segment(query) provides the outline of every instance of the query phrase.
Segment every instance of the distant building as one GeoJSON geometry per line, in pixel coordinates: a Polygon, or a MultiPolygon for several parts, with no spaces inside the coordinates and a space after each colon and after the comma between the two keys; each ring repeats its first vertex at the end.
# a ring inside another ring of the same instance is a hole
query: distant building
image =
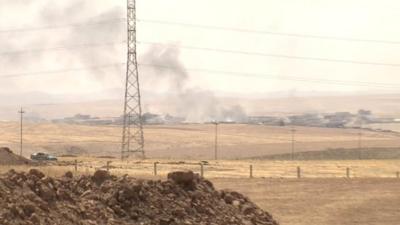
{"type": "Polygon", "coordinates": [[[288,117],[291,125],[302,126],[309,126],[320,127],[325,126],[325,122],[324,117],[319,114],[304,114],[302,115],[297,115],[288,117]]]}
{"type": "Polygon", "coordinates": [[[52,122],[57,123],[80,124],[91,125],[110,125],[115,123],[116,119],[117,118],[105,118],[93,117],[90,115],[77,114],[72,117],[67,117],[62,119],[58,119],[52,120],[52,122]]]}
{"type": "Polygon", "coordinates": [[[259,124],[277,126],[283,126],[287,123],[287,119],[278,117],[266,116],[249,116],[248,119],[248,123],[253,124],[259,124]]]}
{"type": "Polygon", "coordinates": [[[336,112],[336,113],[325,115],[324,118],[326,122],[326,127],[338,128],[342,128],[346,126],[348,123],[352,122],[355,116],[352,114],[348,112],[336,112]]]}

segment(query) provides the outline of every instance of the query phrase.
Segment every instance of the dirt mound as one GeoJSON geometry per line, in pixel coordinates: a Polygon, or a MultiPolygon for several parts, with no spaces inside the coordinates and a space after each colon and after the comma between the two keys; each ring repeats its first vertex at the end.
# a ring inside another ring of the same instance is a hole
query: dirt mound
{"type": "Polygon", "coordinates": [[[53,178],[44,176],[40,171],[33,169],[28,173],[11,171],[0,177],[0,224],[7,225],[41,224],[46,225],[62,224],[67,225],[91,225],[102,224],[115,225],[126,224],[175,225],[189,224],[204,225],[244,225],[261,224],[278,225],[268,213],[260,209],[246,197],[236,192],[215,190],[212,183],[191,172],[180,172],[170,173],[167,181],[140,180],[126,176],[120,177],[113,176],[104,171],[98,172],[93,176],[80,176],[74,177],[70,172],[61,178],[53,178]]]}
{"type": "Polygon", "coordinates": [[[21,156],[14,154],[9,148],[5,147],[0,147],[0,165],[17,165],[30,164],[31,161],[21,156]]]}

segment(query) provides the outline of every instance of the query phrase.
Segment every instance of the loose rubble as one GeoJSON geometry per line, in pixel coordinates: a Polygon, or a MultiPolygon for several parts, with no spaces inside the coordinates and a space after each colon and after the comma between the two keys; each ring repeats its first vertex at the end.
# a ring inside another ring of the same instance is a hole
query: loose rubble
{"type": "Polygon", "coordinates": [[[225,190],[217,192],[211,182],[202,178],[190,171],[169,173],[167,181],[141,180],[126,176],[118,177],[110,175],[107,171],[99,170],[92,176],[74,176],[70,171],[60,178],[47,177],[40,170],[32,169],[28,172],[17,172],[12,170],[0,177],[0,225],[7,225],[124,225],[128,224],[139,225],[235,225],[279,225],[270,214],[260,209],[246,197],[239,193],[225,190]]]}

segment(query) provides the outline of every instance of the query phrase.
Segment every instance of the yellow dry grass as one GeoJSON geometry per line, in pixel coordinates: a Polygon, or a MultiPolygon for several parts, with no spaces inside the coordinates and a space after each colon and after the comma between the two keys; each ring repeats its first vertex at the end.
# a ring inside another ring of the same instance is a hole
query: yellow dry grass
{"type": "MultiPolygon", "coordinates": [[[[312,224],[335,225],[397,225],[400,218],[399,204],[400,200],[398,193],[400,186],[400,178],[382,178],[383,177],[394,177],[394,171],[399,169],[400,161],[300,161],[225,161],[209,161],[210,165],[205,166],[205,177],[211,180],[218,189],[232,189],[243,193],[262,208],[270,212],[283,225],[307,225],[312,224]],[[304,177],[300,179],[295,178],[297,166],[301,166],[304,172],[304,177]],[[345,178],[345,167],[351,167],[353,172],[351,179],[345,178]],[[249,165],[254,165],[254,179],[249,178],[249,165]],[[380,178],[365,178],[370,176],[380,178]],[[259,178],[264,176],[273,178],[259,178]],[[277,178],[283,177],[288,179],[277,178]]],[[[110,165],[112,174],[117,175],[128,174],[137,178],[158,179],[165,179],[167,173],[173,170],[189,169],[199,172],[200,168],[197,161],[187,161],[183,164],[173,164],[178,162],[159,160],[158,171],[158,176],[153,175],[153,161],[132,161],[122,162],[118,160],[113,160],[110,165]]],[[[58,165],[41,166],[37,167],[49,176],[60,176],[68,171],[72,171],[76,174],[92,174],[96,169],[103,168],[109,159],[81,158],[67,158],[58,165]],[[73,163],[76,159],[79,163],[78,171],[75,172],[73,163]]],[[[11,169],[26,171],[33,167],[27,166],[0,166],[0,174],[11,169]]]]}
{"type": "MultiPolygon", "coordinates": [[[[313,224],[336,225],[397,225],[400,218],[400,212],[398,207],[400,200],[398,193],[400,186],[400,178],[382,178],[385,177],[395,177],[395,171],[400,171],[400,161],[264,161],[227,160],[209,161],[209,165],[204,165],[204,175],[214,183],[218,189],[228,188],[242,192],[248,196],[261,207],[274,215],[282,225],[306,225],[313,224]],[[297,165],[301,167],[303,178],[299,179],[295,178],[297,165]],[[351,179],[345,178],[347,166],[351,168],[351,179]],[[249,178],[249,165],[253,165],[253,179],[249,178]]],[[[0,174],[12,169],[25,172],[31,168],[37,168],[50,176],[61,176],[68,171],[73,171],[75,175],[82,174],[90,175],[97,169],[104,168],[110,160],[110,172],[115,175],[129,174],[138,178],[157,179],[165,179],[168,172],[175,170],[189,169],[200,173],[199,161],[187,161],[183,162],[168,160],[158,160],[158,176],[154,176],[153,171],[154,160],[134,161],[122,161],[115,159],[104,159],[79,157],[77,158],[63,158],[59,165],[27,166],[0,166],[0,174]],[[74,160],[78,161],[78,170],[75,171],[74,160]]]]}
{"type": "Polygon", "coordinates": [[[400,197],[399,193],[400,183],[400,179],[392,178],[365,178],[345,179],[341,178],[285,179],[232,179],[218,178],[212,180],[216,187],[220,189],[228,188],[236,190],[248,196],[262,208],[268,211],[283,225],[398,225],[400,220],[400,197]]]}
{"type": "MultiPolygon", "coordinates": [[[[218,188],[230,188],[244,193],[263,208],[271,213],[284,225],[307,225],[311,224],[332,225],[397,225],[400,220],[399,198],[400,179],[394,178],[400,169],[400,160],[311,161],[274,161],[252,160],[232,160],[239,157],[290,152],[290,127],[276,127],[226,124],[220,126],[219,156],[230,160],[208,160],[209,164],[204,166],[204,176],[212,180],[218,188]],[[303,179],[295,179],[297,167],[301,168],[303,179]],[[253,164],[253,179],[249,178],[249,166],[253,164]],[[350,168],[351,179],[346,179],[346,168],[350,168]]],[[[106,167],[107,161],[111,161],[111,173],[117,175],[127,174],[137,177],[163,179],[169,171],[187,169],[200,172],[200,159],[211,159],[213,155],[214,126],[210,125],[195,125],[163,126],[149,126],[145,127],[146,149],[149,157],[160,159],[121,161],[117,159],[103,159],[92,157],[60,158],[61,162],[57,164],[37,167],[49,176],[60,176],[70,170],[76,174],[91,174],[97,169],[106,167]],[[153,164],[158,161],[158,177],[153,174],[153,164]],[[74,163],[75,159],[79,162],[78,170],[75,172],[74,163]]],[[[49,124],[27,124],[25,132],[26,155],[41,148],[49,148],[61,154],[67,153],[70,146],[80,147],[85,150],[84,155],[113,155],[118,156],[120,128],[108,126],[88,126],[49,124]]],[[[332,129],[296,127],[296,151],[310,151],[331,148],[357,148],[357,130],[347,129],[332,129]]],[[[399,137],[396,133],[363,132],[363,147],[399,147],[399,137]]],[[[0,144],[18,148],[18,123],[0,123],[0,144]]],[[[12,169],[27,171],[32,166],[0,166],[0,174],[12,169]]]]}
{"type": "MultiPolygon", "coordinates": [[[[395,178],[400,170],[400,160],[359,160],[337,161],[284,161],[250,160],[221,160],[217,161],[207,161],[208,164],[203,166],[204,176],[208,178],[245,178],[250,177],[250,164],[252,167],[252,174],[254,178],[297,178],[297,168],[300,167],[302,178],[340,178],[347,177],[347,168],[350,168],[350,178],[395,178]]],[[[181,170],[191,170],[200,173],[201,169],[200,165],[201,161],[188,160],[182,161],[159,159],[161,160],[122,161],[118,159],[102,159],[86,157],[80,157],[76,158],[61,158],[62,161],[56,165],[38,166],[47,174],[53,176],[59,176],[68,171],[75,172],[75,159],[78,163],[77,174],[89,174],[98,169],[105,169],[109,160],[110,170],[113,174],[120,175],[126,174],[134,176],[152,177],[154,174],[154,163],[157,162],[157,175],[164,178],[170,171],[181,170]]],[[[5,172],[11,168],[24,171],[37,166],[0,166],[0,173],[5,172]]]]}
{"type": "MultiPolygon", "coordinates": [[[[95,155],[119,155],[121,128],[114,126],[89,126],[45,123],[37,124],[27,123],[24,130],[25,156],[33,152],[42,150],[60,154],[72,154],[95,155]]],[[[188,124],[186,125],[154,125],[145,127],[146,151],[148,157],[155,158],[209,159],[214,157],[214,124],[188,124]]],[[[220,158],[231,159],[273,154],[287,153],[291,151],[291,127],[280,127],[257,125],[231,124],[220,124],[219,129],[219,140],[218,153],[220,158]]],[[[330,148],[358,148],[358,129],[339,129],[323,128],[295,127],[296,131],[295,140],[295,152],[323,150],[330,148]]],[[[362,147],[400,147],[400,136],[396,133],[363,131],[362,140],[362,147]]],[[[0,122],[0,145],[6,145],[15,149],[19,149],[19,124],[15,122],[0,122]]]]}

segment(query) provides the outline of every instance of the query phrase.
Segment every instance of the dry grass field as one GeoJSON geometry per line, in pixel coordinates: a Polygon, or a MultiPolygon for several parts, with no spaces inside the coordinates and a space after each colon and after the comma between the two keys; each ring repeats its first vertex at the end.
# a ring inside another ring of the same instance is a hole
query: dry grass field
{"type": "MultiPolygon", "coordinates": [[[[294,161],[235,159],[249,157],[291,152],[290,127],[275,127],[251,125],[224,124],[220,126],[219,145],[219,155],[222,160],[210,160],[214,152],[214,126],[197,124],[174,126],[145,126],[147,156],[153,159],[121,161],[117,158],[99,158],[95,156],[119,156],[119,142],[120,128],[109,126],[86,126],[59,124],[27,124],[25,128],[25,156],[35,151],[46,151],[59,155],[68,154],[81,156],[75,157],[60,157],[60,163],[39,166],[47,175],[58,176],[72,170],[77,174],[90,174],[100,168],[104,168],[110,160],[110,172],[116,175],[128,174],[140,178],[165,179],[167,173],[174,170],[189,169],[199,173],[201,160],[207,160],[204,170],[205,177],[213,181],[217,188],[228,188],[242,192],[263,208],[271,213],[284,225],[397,225],[400,220],[400,211],[398,206],[400,202],[400,179],[396,178],[396,172],[400,170],[400,160],[330,160],[294,161]],[[297,179],[297,167],[301,167],[302,179],[297,179]],[[253,166],[253,179],[249,179],[249,166],[253,166]],[[346,168],[350,168],[350,179],[346,178],[346,168]],[[75,172],[74,160],[78,160],[78,170],[75,172]],[[154,164],[157,160],[157,173],[154,177],[154,164]]],[[[295,151],[318,151],[330,148],[357,148],[358,130],[296,127],[295,151]]],[[[363,131],[362,141],[363,147],[398,147],[400,138],[397,133],[363,131]]],[[[0,124],[0,144],[18,150],[18,123],[4,122],[0,124]]],[[[0,166],[0,174],[10,169],[28,170],[31,166],[0,166]]]]}
{"type": "Polygon", "coordinates": [[[226,179],[220,178],[221,179],[212,179],[217,188],[233,188],[247,195],[261,207],[269,211],[283,225],[398,225],[400,220],[400,196],[399,192],[400,186],[400,179],[375,179],[371,178],[355,179],[342,179],[338,178],[322,179],[226,179]]]}
{"type": "MultiPolygon", "coordinates": [[[[254,178],[297,178],[297,167],[301,167],[301,178],[343,178],[347,177],[346,169],[350,168],[350,178],[396,178],[398,172],[400,172],[400,160],[362,160],[330,161],[283,161],[261,160],[225,160],[213,161],[207,161],[203,168],[204,176],[208,178],[246,178],[250,177],[250,165],[252,165],[254,178]]],[[[101,159],[88,157],[64,158],[63,156],[57,164],[44,165],[39,168],[50,175],[57,176],[63,175],[66,171],[75,171],[75,159],[78,163],[77,173],[91,174],[98,169],[105,169],[108,161],[110,170],[115,174],[120,175],[126,174],[144,177],[152,177],[154,174],[154,162],[157,162],[157,173],[159,177],[165,177],[170,171],[179,170],[191,170],[200,173],[201,168],[200,163],[202,161],[188,160],[183,161],[177,160],[154,159],[148,160],[138,160],[122,161],[118,159],[101,159]]],[[[28,170],[30,166],[0,166],[0,172],[4,172],[11,168],[19,170],[28,170]]]]}
{"type": "Polygon", "coordinates": [[[379,129],[390,130],[398,132],[400,132],[400,123],[379,123],[375,124],[372,124],[366,125],[366,127],[374,129],[379,129]]]}
{"type": "MultiPolygon", "coordinates": [[[[311,224],[322,225],[397,225],[400,218],[400,197],[399,193],[400,185],[400,178],[364,178],[370,176],[381,176],[383,171],[387,172],[387,177],[395,175],[389,172],[400,168],[398,161],[332,161],[295,162],[280,161],[271,162],[241,161],[211,161],[209,165],[205,166],[205,176],[212,181],[218,189],[232,189],[243,193],[262,208],[270,212],[283,225],[307,225],[311,224]],[[366,174],[353,174],[351,179],[345,178],[344,167],[354,165],[366,174]],[[295,168],[296,164],[305,169],[304,178],[299,179],[295,178],[295,168]],[[250,163],[254,165],[254,179],[249,178],[249,172],[248,167],[250,163]],[[311,171],[325,170],[323,174],[311,171]],[[270,176],[275,178],[261,178],[261,176],[270,176]],[[322,178],[326,175],[330,178],[322,178]]],[[[174,161],[161,160],[158,166],[158,176],[153,176],[153,161],[136,161],[122,162],[115,160],[110,165],[111,174],[121,175],[126,173],[139,178],[156,179],[165,179],[167,172],[172,170],[189,169],[199,172],[200,168],[196,161],[186,161],[184,165],[174,161]]],[[[79,163],[77,174],[92,174],[96,169],[104,168],[108,159],[80,158],[67,158],[59,165],[43,166],[39,168],[50,176],[59,176],[68,171],[74,171],[74,165],[69,163],[77,159],[79,163]]],[[[28,170],[29,166],[0,166],[0,173],[5,172],[9,169],[28,170]]]]}
{"type": "MultiPolygon", "coordinates": [[[[25,154],[26,156],[35,151],[45,151],[59,155],[67,154],[86,155],[104,155],[119,156],[121,128],[113,126],[89,126],[45,123],[39,124],[27,123],[24,130],[25,154]]],[[[214,124],[188,124],[186,125],[154,125],[145,127],[146,148],[147,156],[153,158],[209,159],[214,157],[214,124]]],[[[219,157],[225,159],[235,159],[274,154],[287,153],[291,151],[291,127],[279,127],[258,125],[222,124],[219,127],[219,157]]],[[[358,130],[352,129],[312,128],[308,127],[295,127],[296,131],[295,140],[295,152],[318,151],[333,148],[358,148],[358,130]]],[[[400,135],[396,133],[363,131],[362,138],[362,147],[366,148],[377,147],[395,148],[400,147],[400,135]]],[[[0,122],[0,145],[9,146],[13,149],[19,148],[19,124],[15,122],[0,122]]]]}

